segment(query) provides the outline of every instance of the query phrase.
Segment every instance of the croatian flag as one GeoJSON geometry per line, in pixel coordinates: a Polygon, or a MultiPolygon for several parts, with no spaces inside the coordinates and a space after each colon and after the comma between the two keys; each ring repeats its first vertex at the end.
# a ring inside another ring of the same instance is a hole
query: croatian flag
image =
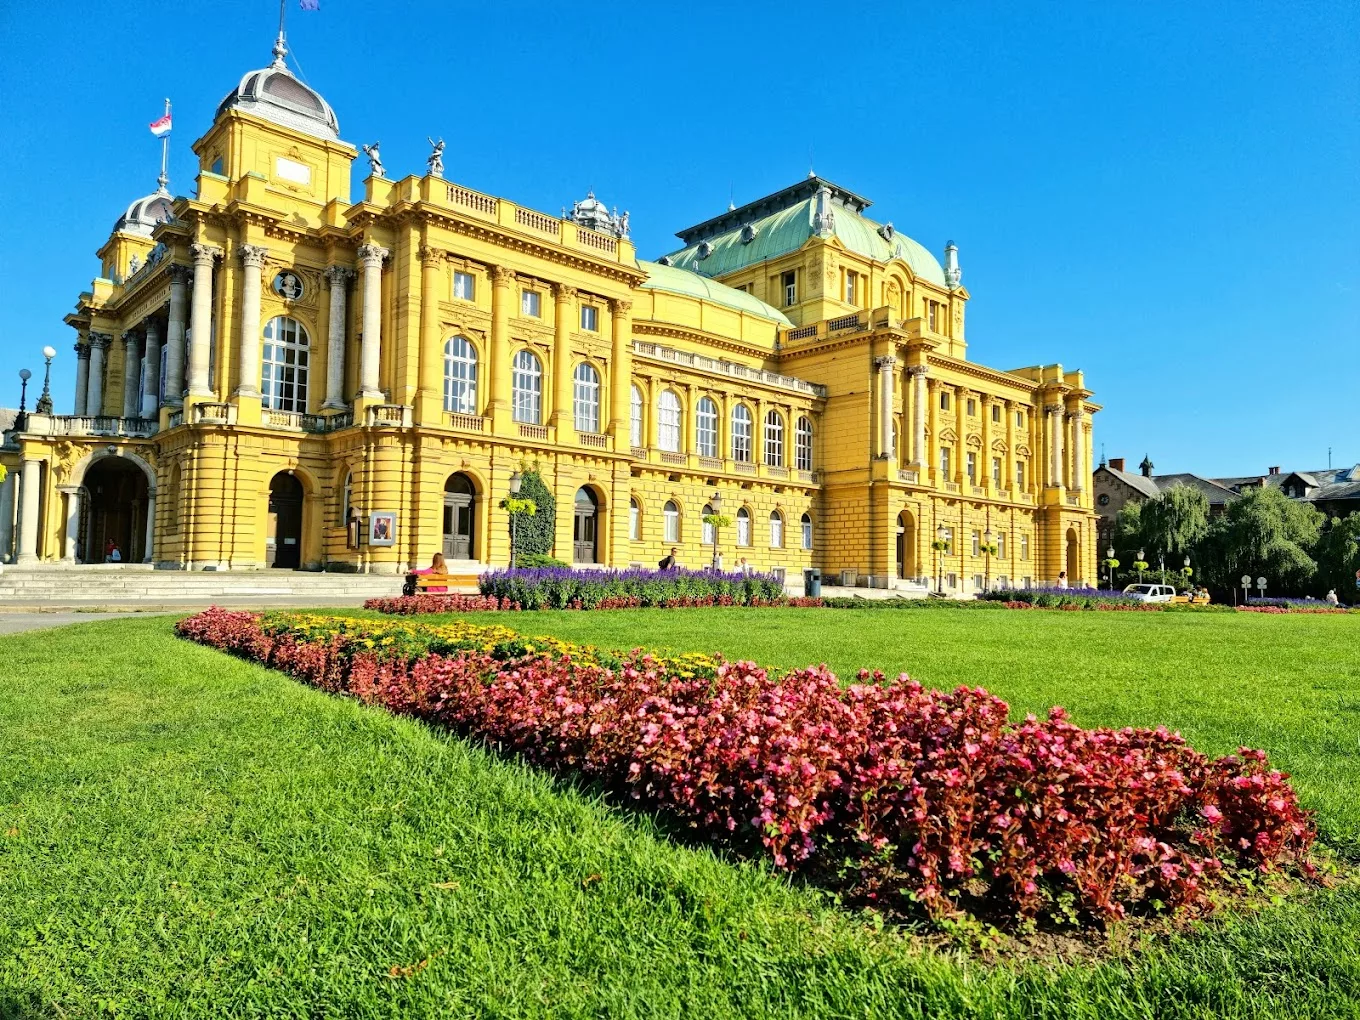
{"type": "Polygon", "coordinates": [[[303,11],[319,11],[320,5],[320,0],[300,0],[300,6],[303,11]]]}
{"type": "Polygon", "coordinates": [[[166,113],[160,118],[150,123],[149,128],[152,134],[158,138],[163,137],[171,132],[172,122],[171,113],[166,113]]]}

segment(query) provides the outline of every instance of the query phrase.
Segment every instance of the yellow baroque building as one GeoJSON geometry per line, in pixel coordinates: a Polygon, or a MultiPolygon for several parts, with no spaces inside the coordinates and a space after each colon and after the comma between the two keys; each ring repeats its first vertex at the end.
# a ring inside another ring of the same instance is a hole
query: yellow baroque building
{"type": "Polygon", "coordinates": [[[967,360],[964,286],[952,243],[942,263],[915,241],[864,214],[869,201],[817,176],[678,232],[683,247],[654,261],[638,260],[623,217],[590,196],[556,217],[444,180],[441,144],[423,175],[389,179],[373,146],[361,195],[350,196],[355,147],[343,141],[331,106],[287,70],[281,38],[271,66],[245,74],[194,147],[199,167],[195,197],[173,197],[164,187],[130,205],[98,252],[103,269],[65,321],[78,332],[74,414],[54,415],[49,401],[7,433],[0,460],[9,470],[0,499],[0,554],[15,564],[102,562],[115,543],[123,560],[185,570],[263,567],[398,573],[444,550],[456,571],[508,562],[510,535],[503,502],[514,471],[535,465],[556,497],[555,556],[577,563],[654,565],[674,545],[685,566],[711,563],[715,534],[702,519],[720,493],[724,563],[785,570],[792,582],[807,565],[861,585],[974,589],[1097,578],[1091,492],[1092,404],[1081,374],[1050,364],[1001,372],[967,360]]]}

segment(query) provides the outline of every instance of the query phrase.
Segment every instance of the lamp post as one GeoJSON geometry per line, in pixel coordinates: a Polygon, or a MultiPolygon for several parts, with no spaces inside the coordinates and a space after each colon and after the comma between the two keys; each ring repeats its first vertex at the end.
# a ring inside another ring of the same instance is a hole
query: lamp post
{"type": "Polygon", "coordinates": [[[1113,567],[1112,562],[1116,553],[1113,546],[1109,546],[1106,551],[1107,583],[1112,591],[1113,589],[1113,567]]]}
{"type": "MultiPolygon", "coordinates": [[[[511,510],[511,534],[510,567],[514,568],[516,564],[517,513],[511,510]]],[[[522,477],[520,471],[514,471],[509,480],[509,490],[512,501],[517,498],[522,486],[522,477]]]]}
{"type": "Polygon", "coordinates": [[[19,376],[21,380],[21,397],[19,409],[15,419],[14,428],[16,432],[24,431],[27,425],[26,398],[26,391],[27,383],[33,374],[27,368],[19,370],[19,376]]]}
{"type": "Polygon", "coordinates": [[[992,554],[992,544],[994,535],[988,526],[983,535],[983,539],[985,546],[985,566],[984,591],[990,591],[990,558],[992,554]]]}
{"type": "MultiPolygon", "coordinates": [[[[712,526],[714,539],[711,569],[715,572],[719,570],[721,565],[720,542],[720,529],[721,525],[715,522],[712,526]]],[[[722,497],[720,492],[715,491],[710,500],[714,517],[721,517],[722,497]]]]}
{"type": "Polygon", "coordinates": [[[1145,550],[1141,548],[1138,551],[1137,555],[1139,574],[1139,583],[1143,583],[1143,572],[1146,566],[1145,550]]]}
{"type": "Polygon", "coordinates": [[[45,373],[42,393],[35,406],[36,411],[41,414],[50,415],[53,410],[53,403],[50,393],[50,370],[52,361],[57,352],[52,346],[45,346],[42,350],[45,360],[45,373]]]}
{"type": "Polygon", "coordinates": [[[936,528],[936,540],[935,544],[937,572],[937,593],[943,596],[942,575],[942,559],[943,553],[947,546],[950,530],[941,524],[936,528]]]}

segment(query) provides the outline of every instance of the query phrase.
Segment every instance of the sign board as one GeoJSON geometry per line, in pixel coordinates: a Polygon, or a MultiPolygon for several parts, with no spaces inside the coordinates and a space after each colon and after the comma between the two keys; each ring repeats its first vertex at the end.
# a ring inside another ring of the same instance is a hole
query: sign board
{"type": "Polygon", "coordinates": [[[396,540],[397,514],[392,511],[375,511],[370,514],[369,520],[368,541],[369,546],[393,546],[396,540]]]}

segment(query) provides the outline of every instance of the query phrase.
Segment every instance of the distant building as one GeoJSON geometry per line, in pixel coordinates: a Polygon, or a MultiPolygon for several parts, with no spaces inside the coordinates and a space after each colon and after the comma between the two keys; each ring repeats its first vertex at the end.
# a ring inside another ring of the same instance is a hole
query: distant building
{"type": "Polygon", "coordinates": [[[1208,499],[1211,516],[1221,513],[1229,502],[1238,497],[1239,493],[1226,485],[1222,479],[1212,479],[1189,473],[1153,475],[1154,465],[1146,455],[1140,466],[1139,474],[1125,470],[1125,458],[1113,458],[1102,462],[1093,473],[1093,489],[1098,520],[1097,524],[1098,544],[1102,549],[1109,546],[1119,511],[1130,502],[1141,502],[1177,485],[1185,485],[1199,490],[1208,499]]]}
{"type": "Polygon", "coordinates": [[[1270,467],[1265,475],[1213,479],[1214,483],[1239,495],[1253,488],[1272,487],[1281,489],[1286,496],[1311,503],[1328,516],[1344,517],[1353,512],[1360,511],[1360,463],[1346,467],[1284,472],[1277,466],[1270,467]]]}

